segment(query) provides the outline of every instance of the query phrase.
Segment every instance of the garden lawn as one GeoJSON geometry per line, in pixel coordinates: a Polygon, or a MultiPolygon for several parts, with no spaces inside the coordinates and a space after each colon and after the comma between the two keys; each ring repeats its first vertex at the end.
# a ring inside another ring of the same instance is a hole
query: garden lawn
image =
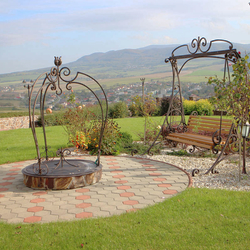
{"type": "Polygon", "coordinates": [[[224,249],[249,249],[250,241],[249,233],[250,229],[250,217],[249,213],[250,201],[250,197],[248,192],[243,192],[190,188],[180,194],[163,202],[138,211],[111,217],[94,219],[86,219],[68,222],[58,222],[39,224],[12,224],[0,223],[0,241],[1,249],[40,249],[44,250],[49,249],[96,249],[100,250],[105,249],[110,250],[122,249],[126,250],[143,249],[154,249],[158,250],[165,249],[187,250],[224,249]]]}
{"type": "MultiPolygon", "coordinates": [[[[118,124],[120,128],[121,132],[127,132],[132,135],[133,140],[135,141],[139,141],[140,139],[140,134],[142,135],[144,130],[145,118],[143,117],[132,117],[130,118],[124,118],[114,119],[118,124]]],[[[158,125],[162,125],[163,122],[165,118],[164,116],[159,116],[157,117],[149,117],[148,120],[151,120],[154,125],[156,130],[158,125]]]]}
{"type": "MultiPolygon", "coordinates": [[[[34,139],[32,134],[31,129],[15,129],[17,130],[0,131],[0,164],[11,162],[22,161],[24,160],[35,159],[37,156],[34,139]]],[[[62,147],[66,147],[68,142],[68,137],[65,131],[62,126],[56,126],[52,127],[46,127],[47,141],[48,141],[49,151],[55,152],[62,147]]],[[[42,128],[37,128],[37,135],[39,143],[44,143],[42,128]]],[[[40,154],[44,151],[43,145],[40,145],[40,154]]]]}

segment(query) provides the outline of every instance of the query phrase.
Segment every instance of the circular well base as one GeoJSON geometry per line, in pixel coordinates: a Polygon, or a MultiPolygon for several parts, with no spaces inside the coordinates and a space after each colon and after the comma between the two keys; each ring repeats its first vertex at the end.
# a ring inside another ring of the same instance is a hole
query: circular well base
{"type": "Polygon", "coordinates": [[[97,166],[93,161],[82,160],[72,159],[68,159],[60,164],[60,160],[54,160],[44,161],[41,163],[40,174],[39,173],[39,167],[38,163],[29,165],[22,170],[24,178],[24,184],[28,187],[36,189],[52,189],[57,190],[68,189],[72,189],[86,186],[91,185],[100,181],[102,174],[102,165],[97,166]]]}

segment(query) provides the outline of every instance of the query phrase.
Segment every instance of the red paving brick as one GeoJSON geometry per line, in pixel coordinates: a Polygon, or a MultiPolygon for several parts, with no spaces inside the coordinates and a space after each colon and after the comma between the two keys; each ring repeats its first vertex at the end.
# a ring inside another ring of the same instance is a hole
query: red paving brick
{"type": "Polygon", "coordinates": [[[82,209],[89,207],[93,205],[90,203],[80,203],[82,204],[77,204],[76,207],[79,208],[84,208],[82,209]]]}
{"type": "Polygon", "coordinates": [[[129,182],[126,180],[118,180],[120,181],[115,181],[115,183],[119,184],[123,184],[129,182]]]}
{"type": "Polygon", "coordinates": [[[13,183],[11,182],[2,182],[1,184],[0,182],[0,186],[4,186],[11,185],[13,183]]]}
{"type": "Polygon", "coordinates": [[[125,211],[128,213],[131,212],[135,212],[141,209],[131,208],[133,209],[129,209],[125,211]]]}
{"type": "Polygon", "coordinates": [[[126,176],[124,175],[115,175],[111,177],[115,178],[124,178],[126,176]]]}
{"type": "Polygon", "coordinates": [[[126,190],[131,188],[131,186],[120,186],[118,187],[117,188],[117,189],[122,190],[126,190]]]}
{"type": "Polygon", "coordinates": [[[41,221],[42,217],[38,216],[33,216],[25,218],[23,222],[30,223],[38,222],[41,221]]]}
{"type": "Polygon", "coordinates": [[[90,212],[81,212],[83,213],[79,213],[74,216],[77,218],[89,218],[93,216],[94,215],[90,212]]]}
{"type": "Polygon", "coordinates": [[[6,188],[0,188],[0,192],[8,191],[10,189],[6,188]]]}
{"type": "Polygon", "coordinates": [[[40,206],[36,206],[34,207],[28,208],[27,211],[30,212],[39,212],[45,209],[43,208],[45,207],[40,206]]]}
{"type": "Polygon", "coordinates": [[[38,203],[45,202],[45,199],[43,198],[36,198],[38,199],[33,199],[29,201],[32,203],[38,203]]]}
{"type": "Polygon", "coordinates": [[[87,188],[81,188],[74,191],[76,192],[83,193],[88,192],[91,190],[87,188]]]}
{"type": "Polygon", "coordinates": [[[31,195],[37,196],[44,195],[45,195],[49,192],[43,191],[38,191],[40,192],[36,192],[31,195]]]}
{"type": "Polygon", "coordinates": [[[168,180],[165,178],[156,178],[152,180],[162,182],[168,180]]]}
{"type": "Polygon", "coordinates": [[[111,173],[122,173],[124,171],[120,170],[114,170],[116,171],[111,171],[111,173]]]}
{"type": "Polygon", "coordinates": [[[139,202],[134,200],[130,200],[126,201],[123,201],[123,204],[126,205],[134,205],[139,204],[139,202]]]}
{"type": "Polygon", "coordinates": [[[79,200],[84,200],[92,198],[88,195],[79,195],[81,196],[77,196],[76,199],[79,200]]]}
{"type": "Polygon", "coordinates": [[[0,198],[3,198],[5,195],[0,194],[0,198]]]}
{"type": "Polygon", "coordinates": [[[111,162],[113,163],[107,163],[107,165],[117,165],[119,163],[115,162],[111,162]]]}
{"type": "Polygon", "coordinates": [[[169,184],[158,184],[159,187],[167,187],[165,188],[170,187],[173,185],[169,184]]]}
{"type": "Polygon", "coordinates": [[[120,196],[123,197],[131,197],[135,195],[134,193],[130,192],[124,192],[126,193],[121,193],[120,196]]]}
{"type": "Polygon", "coordinates": [[[11,169],[8,171],[20,171],[20,169],[18,168],[14,168],[16,169],[11,169]]]}
{"type": "Polygon", "coordinates": [[[145,167],[153,167],[155,165],[148,164],[146,164],[141,166],[145,167]]]}
{"type": "Polygon", "coordinates": [[[176,190],[164,190],[163,193],[169,195],[175,194],[178,193],[176,190]]]}
{"type": "Polygon", "coordinates": [[[12,175],[10,176],[14,175],[18,175],[18,173],[14,172],[12,173],[8,173],[5,175],[12,175]]]}
{"type": "Polygon", "coordinates": [[[12,167],[14,168],[19,167],[24,167],[24,165],[19,165],[21,164],[17,165],[13,165],[12,167]]]}
{"type": "Polygon", "coordinates": [[[119,166],[113,166],[109,167],[109,169],[118,169],[122,167],[119,166]]]}
{"type": "Polygon", "coordinates": [[[3,180],[12,180],[16,178],[14,177],[5,177],[7,178],[3,178],[3,180]]]}
{"type": "Polygon", "coordinates": [[[157,171],[159,169],[153,168],[149,168],[144,170],[148,171],[157,171]]]}

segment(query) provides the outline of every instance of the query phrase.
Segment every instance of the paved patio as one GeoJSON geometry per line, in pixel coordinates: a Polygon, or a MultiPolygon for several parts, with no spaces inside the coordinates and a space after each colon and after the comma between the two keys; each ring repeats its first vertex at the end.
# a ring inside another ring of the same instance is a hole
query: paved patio
{"type": "MultiPolygon", "coordinates": [[[[192,180],[189,175],[177,167],[173,165],[162,162],[147,159],[132,157],[101,156],[101,163],[103,166],[103,173],[102,178],[99,183],[81,188],[77,189],[63,190],[34,190],[27,187],[23,184],[23,178],[21,169],[35,162],[34,160],[0,165],[0,221],[11,223],[27,223],[42,222],[63,221],[110,216],[137,210],[156,203],[161,202],[181,192],[191,185],[192,180]]],[[[96,161],[96,156],[85,156],[80,158],[96,161]]]]}

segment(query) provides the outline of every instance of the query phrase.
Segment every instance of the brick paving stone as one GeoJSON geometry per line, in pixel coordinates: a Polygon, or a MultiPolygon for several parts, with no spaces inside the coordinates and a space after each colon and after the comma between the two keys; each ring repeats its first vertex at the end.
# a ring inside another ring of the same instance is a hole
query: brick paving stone
{"type": "Polygon", "coordinates": [[[22,223],[23,222],[23,218],[21,218],[15,217],[17,218],[8,219],[8,223],[22,223]]]}
{"type": "Polygon", "coordinates": [[[134,200],[127,200],[129,201],[124,201],[123,204],[128,205],[135,205],[139,203],[138,201],[134,200]]]}
{"type": "Polygon", "coordinates": [[[56,209],[58,210],[54,210],[50,211],[50,214],[53,215],[59,215],[57,216],[63,215],[69,213],[67,211],[69,210],[61,209],[56,209]]]}
{"type": "Polygon", "coordinates": [[[28,208],[27,211],[30,212],[35,212],[33,213],[41,211],[45,208],[41,206],[36,206],[34,207],[28,208]]]}
{"type": "Polygon", "coordinates": [[[75,215],[73,214],[62,214],[58,216],[58,220],[61,221],[70,221],[75,219],[75,215]]]}
{"type": "Polygon", "coordinates": [[[75,205],[71,204],[64,204],[66,205],[62,205],[61,204],[60,209],[68,210],[69,209],[75,208],[75,205]]]}
{"type": "Polygon", "coordinates": [[[115,181],[116,184],[123,184],[129,182],[126,180],[118,180],[120,181],[115,181]]]}
{"type": "Polygon", "coordinates": [[[116,178],[120,179],[125,177],[125,175],[115,175],[111,177],[116,178]]]}
{"type": "Polygon", "coordinates": [[[80,193],[85,193],[90,191],[90,189],[88,188],[79,188],[81,189],[76,189],[75,192],[80,193]]]}
{"type": "Polygon", "coordinates": [[[93,205],[90,203],[79,203],[81,204],[77,204],[76,207],[79,208],[86,209],[84,208],[90,207],[93,205]]]}
{"type": "Polygon", "coordinates": [[[92,198],[88,195],[81,195],[74,198],[78,200],[84,200],[92,198]]]}
{"type": "Polygon", "coordinates": [[[76,214],[75,217],[78,218],[90,218],[94,215],[92,213],[88,212],[83,212],[76,214]]]}
{"type": "Polygon", "coordinates": [[[0,182],[0,186],[7,186],[12,184],[12,182],[2,182],[1,184],[0,182]]]}
{"type": "Polygon", "coordinates": [[[173,186],[171,184],[163,183],[161,184],[156,185],[159,187],[162,187],[167,188],[173,186]]]}
{"type": "Polygon", "coordinates": [[[45,199],[43,198],[36,198],[38,199],[33,199],[29,202],[34,203],[38,203],[45,202],[45,199]]]}
{"type": "Polygon", "coordinates": [[[70,209],[66,212],[70,214],[72,213],[73,214],[77,214],[81,212],[82,212],[82,210],[84,209],[80,208],[74,207],[76,208],[70,209]]]}
{"type": "Polygon", "coordinates": [[[127,186],[123,185],[125,186],[118,186],[117,189],[122,190],[132,189],[131,188],[131,186],[127,186]]]}
{"type": "Polygon", "coordinates": [[[11,219],[17,217],[17,214],[9,212],[7,213],[5,213],[1,215],[1,219],[5,219],[6,220],[11,219]]]}
{"type": "Polygon", "coordinates": [[[43,217],[36,216],[33,216],[25,218],[23,222],[27,223],[31,223],[40,222],[42,218],[43,217]]]}
{"type": "Polygon", "coordinates": [[[31,195],[38,196],[45,195],[49,193],[45,191],[38,191],[40,192],[36,192],[31,195]]]}
{"type": "MultiPolygon", "coordinates": [[[[24,222],[27,223],[82,219],[91,217],[108,216],[124,213],[128,210],[141,209],[149,205],[164,201],[164,197],[168,198],[186,189],[189,183],[189,178],[183,171],[173,166],[168,164],[150,160],[144,160],[140,158],[110,156],[112,157],[102,157],[103,173],[101,181],[93,185],[72,190],[54,190],[50,191],[44,190],[32,190],[24,185],[21,168],[37,161],[28,161],[19,164],[23,167],[17,167],[18,163],[0,165],[0,221],[16,223],[24,222]]],[[[86,156],[85,159],[90,159],[94,160],[97,158],[86,156]]]]}
{"type": "Polygon", "coordinates": [[[14,180],[16,178],[14,177],[5,177],[7,178],[3,178],[3,180],[14,180]]]}
{"type": "Polygon", "coordinates": [[[171,195],[178,193],[176,190],[166,190],[162,191],[164,193],[162,194],[171,195]]]}
{"type": "Polygon", "coordinates": [[[21,207],[17,208],[11,209],[11,213],[15,213],[18,214],[22,213],[27,212],[27,209],[25,208],[19,208],[21,207]]]}
{"type": "Polygon", "coordinates": [[[19,218],[23,218],[23,219],[27,217],[33,216],[36,214],[32,212],[28,212],[26,211],[27,212],[18,213],[17,216],[19,218]]]}

